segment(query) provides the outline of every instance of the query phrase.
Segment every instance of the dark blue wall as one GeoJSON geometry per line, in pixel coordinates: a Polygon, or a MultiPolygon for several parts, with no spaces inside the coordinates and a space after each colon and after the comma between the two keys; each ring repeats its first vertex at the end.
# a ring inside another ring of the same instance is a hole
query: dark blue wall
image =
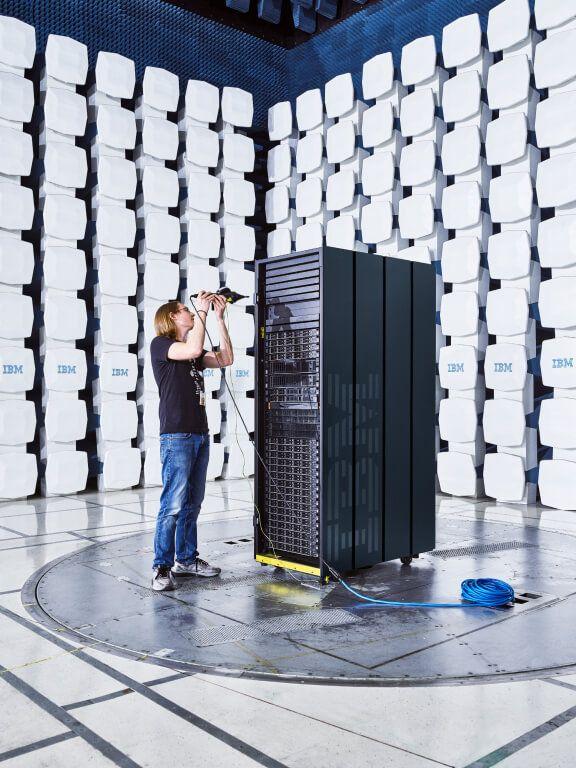
{"type": "Polygon", "coordinates": [[[142,77],[145,66],[150,65],[166,68],[180,77],[182,90],[189,78],[206,80],[221,88],[225,85],[242,87],[254,93],[255,124],[265,125],[267,106],[282,98],[285,91],[284,79],[281,75],[284,50],[260,39],[158,0],[0,0],[0,14],[16,17],[36,27],[38,52],[44,52],[48,33],[67,35],[88,45],[90,63],[93,67],[99,50],[117,52],[135,60],[137,77],[142,77]]]}
{"type": "Polygon", "coordinates": [[[361,84],[362,66],[365,61],[378,54],[387,51],[392,51],[395,64],[399,71],[402,47],[418,37],[435,34],[438,50],[441,50],[442,28],[459,17],[479,12],[485,31],[489,9],[499,4],[502,0],[381,0],[310,40],[310,41],[287,52],[289,92],[285,97],[292,101],[305,90],[321,86],[335,75],[352,72],[357,94],[362,97],[361,84]]]}

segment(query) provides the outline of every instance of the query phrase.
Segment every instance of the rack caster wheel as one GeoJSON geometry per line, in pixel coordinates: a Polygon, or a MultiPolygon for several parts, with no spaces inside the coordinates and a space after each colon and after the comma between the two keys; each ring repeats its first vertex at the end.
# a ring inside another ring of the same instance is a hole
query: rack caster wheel
{"type": "Polygon", "coordinates": [[[410,554],[408,557],[408,555],[400,558],[402,565],[410,565],[413,559],[413,558],[410,554]]]}

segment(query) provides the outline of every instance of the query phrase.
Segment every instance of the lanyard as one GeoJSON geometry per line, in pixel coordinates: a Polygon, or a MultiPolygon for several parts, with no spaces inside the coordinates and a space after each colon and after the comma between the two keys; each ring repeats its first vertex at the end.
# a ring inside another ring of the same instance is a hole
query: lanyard
{"type": "Polygon", "coordinates": [[[193,360],[190,360],[190,375],[194,381],[195,389],[196,393],[198,397],[200,406],[205,407],[204,380],[202,374],[198,370],[193,360]]]}

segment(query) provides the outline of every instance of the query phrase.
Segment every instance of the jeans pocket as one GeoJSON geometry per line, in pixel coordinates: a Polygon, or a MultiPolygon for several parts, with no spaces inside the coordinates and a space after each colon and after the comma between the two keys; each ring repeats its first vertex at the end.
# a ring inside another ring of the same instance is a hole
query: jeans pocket
{"type": "Polygon", "coordinates": [[[168,443],[173,440],[184,440],[189,439],[193,437],[193,433],[167,433],[160,435],[160,442],[164,442],[163,441],[168,443]]]}

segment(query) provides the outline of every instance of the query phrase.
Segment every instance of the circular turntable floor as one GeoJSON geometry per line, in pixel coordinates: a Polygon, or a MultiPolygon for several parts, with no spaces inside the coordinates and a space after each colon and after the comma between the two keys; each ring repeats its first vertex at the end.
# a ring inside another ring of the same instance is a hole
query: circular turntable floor
{"type": "Polygon", "coordinates": [[[231,538],[229,524],[210,524],[210,540],[201,555],[222,566],[222,575],[214,579],[180,578],[177,591],[162,594],[150,591],[152,534],[146,533],[95,545],[49,564],[31,577],[23,589],[23,601],[37,619],[81,642],[89,642],[99,649],[190,672],[206,672],[271,679],[323,683],[374,685],[460,684],[562,673],[576,669],[576,540],[568,535],[510,524],[439,517],[438,548],[403,567],[398,560],[358,572],[347,579],[355,588],[371,596],[394,600],[452,602],[459,600],[460,582],[467,577],[496,577],[512,583],[521,602],[510,608],[419,609],[376,607],[359,601],[339,584],[320,585],[314,578],[262,566],[254,561],[249,521],[238,521],[231,538]]]}

